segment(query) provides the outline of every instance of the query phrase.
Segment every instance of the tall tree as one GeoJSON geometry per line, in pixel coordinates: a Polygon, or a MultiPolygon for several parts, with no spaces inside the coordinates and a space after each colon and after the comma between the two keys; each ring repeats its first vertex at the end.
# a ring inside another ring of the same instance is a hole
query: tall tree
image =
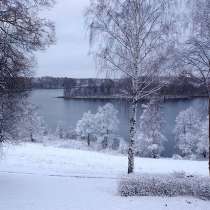
{"type": "MultiPolygon", "coordinates": [[[[188,22],[187,29],[185,32],[186,36],[183,40],[183,33],[180,33],[181,37],[179,40],[178,51],[178,56],[177,62],[179,69],[189,76],[197,79],[200,83],[205,85],[207,94],[209,99],[209,117],[210,115],[210,87],[209,82],[210,82],[209,78],[210,74],[210,0],[192,0],[189,5],[187,1],[185,1],[185,7],[189,9],[186,15],[185,13],[185,18],[188,22]]],[[[209,122],[209,151],[210,149],[210,120],[209,122]]],[[[210,173],[210,156],[209,158],[209,175],[210,173]]]]}
{"type": "Polygon", "coordinates": [[[156,0],[92,0],[86,14],[86,17],[90,34],[90,42],[98,65],[101,69],[116,72],[130,79],[131,83],[127,89],[127,96],[130,100],[130,134],[128,154],[128,173],[132,173],[134,170],[134,158],[135,150],[136,128],[137,104],[139,100],[154,93],[160,89],[158,78],[160,71],[166,67],[167,57],[171,49],[168,45],[168,37],[170,28],[166,18],[167,14],[167,4],[170,1],[156,0]]]}
{"type": "Polygon", "coordinates": [[[19,86],[18,81],[25,81],[17,79],[31,74],[31,68],[34,63],[34,53],[38,50],[44,50],[48,46],[54,43],[55,39],[54,26],[52,22],[46,19],[42,18],[40,12],[44,9],[46,9],[52,6],[54,2],[53,0],[2,0],[0,3],[0,96],[1,108],[0,106],[1,123],[0,134],[5,133],[6,126],[12,127],[15,118],[10,118],[6,115],[7,111],[11,115],[20,116],[20,113],[14,114],[24,106],[18,106],[16,100],[18,99],[22,100],[22,97],[17,96],[14,92],[19,92],[25,86],[23,85],[19,86]],[[11,119],[10,124],[8,119],[11,119]]]}
{"type": "Polygon", "coordinates": [[[33,53],[38,50],[42,50],[54,42],[54,27],[53,23],[45,19],[40,16],[40,11],[53,5],[53,0],[4,0],[0,2],[0,70],[0,80],[1,88],[6,88],[9,81],[14,78],[18,76],[25,75],[28,71],[32,64],[33,58],[33,53]]]}

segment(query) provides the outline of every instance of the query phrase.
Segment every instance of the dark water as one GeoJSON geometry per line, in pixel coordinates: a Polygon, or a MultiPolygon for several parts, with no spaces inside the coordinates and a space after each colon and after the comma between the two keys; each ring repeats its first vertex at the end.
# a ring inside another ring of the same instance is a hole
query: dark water
{"type": "MultiPolygon", "coordinates": [[[[95,113],[98,107],[104,105],[109,102],[112,103],[119,112],[118,116],[120,120],[119,134],[126,139],[128,138],[128,104],[126,101],[110,100],[102,100],[76,99],[66,100],[62,98],[55,98],[63,95],[63,90],[32,90],[30,97],[30,101],[39,107],[39,112],[43,117],[48,127],[54,130],[59,122],[63,122],[64,125],[68,128],[74,128],[78,120],[82,117],[83,113],[89,110],[95,113]]],[[[183,100],[178,100],[168,101],[162,104],[162,112],[165,118],[165,124],[163,128],[163,133],[165,134],[169,141],[166,146],[166,150],[165,155],[169,156],[173,153],[174,147],[173,149],[174,141],[174,136],[173,132],[175,124],[175,119],[179,112],[186,109],[191,106],[195,107],[201,110],[204,109],[207,104],[207,100],[203,98],[195,98],[197,99],[183,100]]],[[[140,116],[141,112],[141,105],[139,105],[139,111],[138,115],[140,116]]]]}

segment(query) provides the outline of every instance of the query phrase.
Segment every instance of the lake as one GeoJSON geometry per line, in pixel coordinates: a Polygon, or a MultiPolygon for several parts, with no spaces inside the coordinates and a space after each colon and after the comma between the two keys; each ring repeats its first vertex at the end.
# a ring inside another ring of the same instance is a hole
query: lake
{"type": "MultiPolygon", "coordinates": [[[[59,96],[63,96],[63,90],[60,89],[56,90],[41,89],[31,91],[30,98],[30,102],[39,107],[38,111],[45,121],[47,126],[54,131],[60,121],[67,127],[65,128],[75,128],[77,121],[82,118],[83,113],[89,110],[95,113],[98,107],[104,105],[109,102],[112,103],[119,112],[118,116],[120,121],[119,131],[119,135],[128,140],[128,103],[124,100],[110,100],[76,99],[72,99],[66,100],[62,98],[58,98],[59,96]]],[[[186,109],[191,106],[195,107],[201,110],[202,109],[207,106],[207,100],[203,98],[194,98],[196,99],[182,100],[172,100],[164,102],[161,107],[163,113],[165,118],[165,124],[163,130],[163,132],[169,141],[167,142],[165,156],[171,156],[174,150],[174,136],[173,132],[175,124],[175,119],[179,112],[186,109]]],[[[141,111],[141,105],[139,105],[140,109],[139,108],[138,118],[140,117],[141,111]]]]}

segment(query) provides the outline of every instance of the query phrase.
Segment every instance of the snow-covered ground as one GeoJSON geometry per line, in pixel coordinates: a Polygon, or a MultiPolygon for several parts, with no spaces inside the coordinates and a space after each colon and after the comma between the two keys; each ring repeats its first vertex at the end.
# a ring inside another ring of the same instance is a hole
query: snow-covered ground
{"type": "MultiPolygon", "coordinates": [[[[84,151],[72,149],[58,148],[51,146],[44,146],[40,144],[23,144],[25,145],[11,146],[7,147],[5,156],[0,164],[0,210],[101,210],[105,209],[114,210],[165,210],[210,210],[210,202],[197,199],[184,197],[172,198],[145,197],[122,198],[117,193],[117,183],[120,176],[126,173],[127,163],[127,157],[120,155],[113,155],[89,151],[84,151]]],[[[162,159],[158,160],[137,158],[136,161],[136,172],[161,173],[166,173],[176,171],[185,171],[191,174],[208,175],[207,162],[203,161],[193,161],[162,159]]]]}

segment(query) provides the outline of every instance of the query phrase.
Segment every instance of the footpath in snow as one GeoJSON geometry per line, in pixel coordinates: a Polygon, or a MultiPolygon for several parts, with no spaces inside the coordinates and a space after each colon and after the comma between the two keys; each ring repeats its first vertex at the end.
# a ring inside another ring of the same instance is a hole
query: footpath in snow
{"type": "MultiPolygon", "coordinates": [[[[210,210],[210,202],[198,199],[185,197],[171,198],[147,197],[131,197],[127,198],[121,197],[117,194],[117,183],[120,176],[126,173],[127,165],[127,157],[120,155],[113,155],[97,152],[58,148],[51,146],[44,146],[40,144],[23,144],[25,145],[9,146],[6,150],[6,154],[0,164],[0,210],[106,210],[164,210],[210,210]]],[[[162,159],[156,160],[150,159],[136,158],[136,172],[161,173],[167,173],[175,171],[185,171],[190,174],[208,175],[207,162],[203,161],[193,161],[162,159]]]]}

